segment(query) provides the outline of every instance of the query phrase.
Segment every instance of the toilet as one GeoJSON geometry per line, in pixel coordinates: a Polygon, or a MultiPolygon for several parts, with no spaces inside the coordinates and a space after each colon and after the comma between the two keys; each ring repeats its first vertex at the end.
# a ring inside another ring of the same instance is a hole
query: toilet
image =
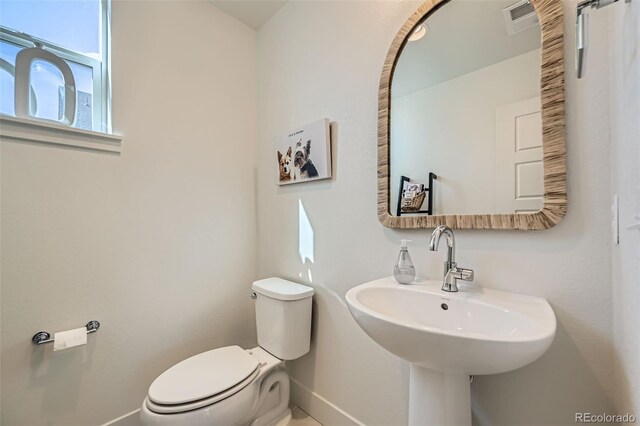
{"type": "Polygon", "coordinates": [[[292,415],[289,406],[289,378],[284,369],[284,361],[296,359],[307,353],[310,345],[311,319],[313,288],[278,278],[267,278],[253,283],[251,296],[255,301],[258,347],[246,350],[236,346],[221,347],[185,359],[162,373],[151,385],[140,412],[140,420],[142,425],[226,425],[276,426],[286,425],[292,415]]]}

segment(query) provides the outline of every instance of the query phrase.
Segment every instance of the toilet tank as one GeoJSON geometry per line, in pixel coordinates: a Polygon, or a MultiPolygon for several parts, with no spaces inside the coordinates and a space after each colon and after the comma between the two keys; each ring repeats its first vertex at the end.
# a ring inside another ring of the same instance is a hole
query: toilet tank
{"type": "Polygon", "coordinates": [[[264,349],[278,358],[284,360],[293,360],[309,352],[311,331],[311,321],[313,288],[279,278],[267,278],[253,283],[252,288],[256,295],[255,306],[258,344],[264,349]]]}

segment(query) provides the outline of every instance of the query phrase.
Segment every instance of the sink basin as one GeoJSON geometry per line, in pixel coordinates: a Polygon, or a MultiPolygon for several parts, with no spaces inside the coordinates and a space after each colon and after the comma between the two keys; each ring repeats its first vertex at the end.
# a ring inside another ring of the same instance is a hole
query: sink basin
{"type": "Polygon", "coordinates": [[[538,359],[549,347],[555,335],[556,321],[553,311],[545,299],[529,296],[470,286],[462,286],[458,293],[449,293],[441,290],[442,281],[416,280],[412,285],[399,285],[392,276],[363,284],[349,290],[346,295],[348,306],[357,323],[380,346],[411,363],[410,378],[409,425],[471,425],[469,375],[481,375],[501,373],[520,368],[538,359]]]}
{"type": "Polygon", "coordinates": [[[522,367],[536,360],[548,349],[555,335],[556,321],[554,314],[546,299],[481,288],[465,288],[456,293],[442,292],[440,281],[418,281],[411,285],[399,285],[392,277],[381,279],[355,287],[348,291],[346,297],[351,313],[364,331],[382,347],[411,363],[437,371],[475,375],[502,373],[522,367]]]}

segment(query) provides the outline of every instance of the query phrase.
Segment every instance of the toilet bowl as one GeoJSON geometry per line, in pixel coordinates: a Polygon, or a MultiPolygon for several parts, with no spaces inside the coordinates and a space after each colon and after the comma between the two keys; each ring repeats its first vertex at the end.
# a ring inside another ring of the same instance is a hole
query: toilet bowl
{"type": "Polygon", "coordinates": [[[265,426],[285,425],[290,417],[289,402],[289,378],[284,369],[284,361],[296,359],[308,352],[310,341],[312,288],[277,278],[271,278],[254,282],[252,298],[256,298],[256,315],[258,347],[245,350],[236,345],[214,349],[188,358],[168,369],[153,382],[143,403],[140,414],[140,420],[143,425],[238,425],[265,426]]]}

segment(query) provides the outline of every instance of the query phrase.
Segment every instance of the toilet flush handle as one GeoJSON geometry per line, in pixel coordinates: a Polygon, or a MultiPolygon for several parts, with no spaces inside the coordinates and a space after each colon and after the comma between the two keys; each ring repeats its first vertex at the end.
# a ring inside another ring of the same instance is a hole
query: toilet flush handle
{"type": "Polygon", "coordinates": [[[256,292],[251,292],[250,294],[250,298],[253,299],[257,299],[257,295],[256,292]]]}

